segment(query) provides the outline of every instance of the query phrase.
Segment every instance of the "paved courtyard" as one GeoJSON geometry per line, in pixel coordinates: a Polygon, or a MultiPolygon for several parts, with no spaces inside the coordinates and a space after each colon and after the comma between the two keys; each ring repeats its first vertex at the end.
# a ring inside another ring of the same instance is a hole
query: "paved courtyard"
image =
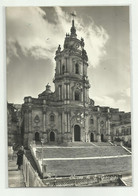
{"type": "Polygon", "coordinates": [[[9,160],[8,163],[8,187],[11,188],[16,188],[14,187],[18,188],[25,187],[25,184],[24,183],[22,170],[17,170],[16,160],[15,159],[13,160],[9,160]]]}

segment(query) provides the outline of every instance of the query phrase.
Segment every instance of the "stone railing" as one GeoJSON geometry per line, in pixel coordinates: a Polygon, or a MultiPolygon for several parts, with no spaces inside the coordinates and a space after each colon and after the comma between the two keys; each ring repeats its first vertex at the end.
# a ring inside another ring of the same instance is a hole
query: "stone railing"
{"type": "Polygon", "coordinates": [[[42,157],[41,152],[38,157],[37,155],[36,144],[35,143],[31,143],[30,146],[30,150],[34,160],[36,164],[39,171],[39,173],[43,175],[42,172],[42,158],[41,155],[42,157]]]}
{"type": "Polygon", "coordinates": [[[46,187],[54,187],[52,186],[59,187],[72,187],[89,186],[119,186],[123,184],[120,184],[120,180],[121,176],[119,175],[87,175],[85,176],[73,176],[69,177],[51,178],[43,179],[43,181],[46,187]]]}
{"type": "Polygon", "coordinates": [[[23,170],[24,182],[27,188],[28,187],[43,187],[45,186],[39,176],[37,172],[34,170],[26,156],[24,154],[23,163],[23,170]]]}

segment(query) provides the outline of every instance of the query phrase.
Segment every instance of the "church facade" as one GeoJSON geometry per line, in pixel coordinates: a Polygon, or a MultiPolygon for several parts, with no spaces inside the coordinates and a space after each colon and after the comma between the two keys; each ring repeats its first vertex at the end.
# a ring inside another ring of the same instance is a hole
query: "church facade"
{"type": "MultiPolygon", "coordinates": [[[[89,98],[89,90],[90,86],[88,76],[87,74],[89,65],[88,64],[88,57],[85,48],[84,38],[79,39],[77,38],[76,29],[74,24],[74,20],[72,20],[72,25],[70,34],[66,34],[63,50],[59,44],[55,57],[56,67],[54,80],[55,90],[53,93],[49,84],[46,85],[46,90],[38,95],[38,98],[33,98],[30,96],[24,98],[24,103],[22,106],[22,128],[22,132],[23,142],[24,146],[28,146],[34,140],[39,142],[43,138],[45,143],[53,143],[80,142],[92,142],[111,141],[114,139],[116,132],[116,127],[120,125],[125,114],[124,112],[119,112],[119,110],[114,108],[106,107],[95,106],[94,100],[89,98]]],[[[130,122],[128,122],[129,126],[130,129],[130,122]]]]}

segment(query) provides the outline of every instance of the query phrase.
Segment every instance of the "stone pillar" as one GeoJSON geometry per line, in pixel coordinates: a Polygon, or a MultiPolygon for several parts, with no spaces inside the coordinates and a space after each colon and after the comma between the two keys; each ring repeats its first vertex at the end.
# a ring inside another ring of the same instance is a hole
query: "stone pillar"
{"type": "Polygon", "coordinates": [[[67,61],[67,57],[66,60],[66,74],[68,72],[67,61]]]}
{"type": "Polygon", "coordinates": [[[64,84],[64,98],[66,101],[66,84],[64,84]]]}
{"type": "Polygon", "coordinates": [[[69,129],[71,129],[70,120],[70,113],[68,113],[68,132],[72,131],[69,129]]]}
{"type": "Polygon", "coordinates": [[[63,131],[63,117],[61,112],[61,134],[63,131]]]}
{"type": "Polygon", "coordinates": [[[45,127],[47,131],[48,126],[48,122],[49,118],[48,120],[49,116],[50,115],[45,115],[45,127]]]}
{"type": "Polygon", "coordinates": [[[60,85],[58,88],[59,94],[59,101],[61,97],[60,87],[61,89],[60,85]]]}
{"type": "Polygon", "coordinates": [[[62,96],[61,94],[62,97],[62,101],[64,98],[64,83],[62,86],[62,96]]]}
{"type": "Polygon", "coordinates": [[[29,128],[28,127],[28,123],[29,125],[28,120],[28,113],[29,112],[25,111],[25,116],[24,114],[25,122],[25,126],[24,124],[25,129],[25,133],[27,133],[29,128]]]}
{"type": "Polygon", "coordinates": [[[59,128],[59,133],[61,133],[61,122],[62,124],[61,119],[61,113],[59,113],[58,116],[59,128]]]}
{"type": "Polygon", "coordinates": [[[83,91],[81,91],[81,100],[83,103],[83,91]]]}
{"type": "Polygon", "coordinates": [[[28,116],[29,120],[28,118],[29,122],[29,132],[33,131],[32,130],[32,110],[33,109],[29,108],[28,112],[28,116]]]}
{"type": "Polygon", "coordinates": [[[65,116],[64,120],[65,124],[65,132],[67,132],[67,113],[64,113],[64,118],[65,116]]]}
{"type": "Polygon", "coordinates": [[[65,131],[65,121],[64,110],[62,113],[62,133],[66,132],[65,131]]]}
{"type": "Polygon", "coordinates": [[[69,84],[67,84],[67,98],[69,101],[69,84]]]}
{"type": "Polygon", "coordinates": [[[107,129],[108,141],[110,142],[111,141],[110,128],[110,119],[108,117],[107,122],[107,129]]]}
{"type": "Polygon", "coordinates": [[[46,132],[46,111],[43,111],[43,132],[46,132]]]}
{"type": "Polygon", "coordinates": [[[70,128],[72,128],[72,142],[74,142],[74,125],[70,128]]]}
{"type": "Polygon", "coordinates": [[[100,127],[100,117],[98,115],[97,120],[97,142],[101,142],[101,138],[100,127]]]}
{"type": "Polygon", "coordinates": [[[60,68],[60,75],[62,72],[61,61],[61,59],[59,62],[60,66],[59,64],[60,68]]]}

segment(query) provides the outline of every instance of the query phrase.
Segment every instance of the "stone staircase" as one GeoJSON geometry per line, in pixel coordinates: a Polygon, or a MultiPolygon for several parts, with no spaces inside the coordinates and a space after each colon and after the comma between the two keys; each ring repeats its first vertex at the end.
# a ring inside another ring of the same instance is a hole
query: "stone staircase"
{"type": "Polygon", "coordinates": [[[85,147],[89,146],[93,146],[93,144],[89,142],[68,142],[67,145],[69,147],[76,147],[74,146],[79,147],[84,147],[87,146],[85,147]]]}
{"type": "Polygon", "coordinates": [[[108,142],[93,142],[91,143],[97,146],[112,146],[112,144],[108,142]]]}
{"type": "MultiPolygon", "coordinates": [[[[105,145],[101,146],[94,146],[93,144],[89,145],[83,146],[83,144],[78,146],[80,142],[76,142],[74,146],[54,146],[48,145],[43,147],[43,151],[44,165],[46,165],[46,172],[52,176],[68,176],[73,175],[102,174],[112,174],[110,173],[118,174],[122,174],[131,173],[131,154],[123,148],[120,146],[105,145]]],[[[31,164],[36,171],[37,167],[34,161],[30,151],[27,151],[27,158],[30,160],[31,164]]],[[[42,147],[40,147],[40,146],[35,149],[40,152],[39,153],[39,158],[42,157],[42,147]]]]}
{"type": "MultiPolygon", "coordinates": [[[[99,146],[101,147],[93,146],[89,146],[85,147],[79,146],[81,147],[77,147],[73,146],[75,147],[44,147],[43,152],[43,157],[46,158],[72,158],[89,157],[95,157],[112,156],[129,155],[131,154],[128,152],[120,146],[99,146]]],[[[42,148],[37,148],[37,149],[40,153],[42,152],[42,148]]]]}
{"type": "Polygon", "coordinates": [[[90,175],[105,174],[124,174],[129,172],[130,174],[131,170],[131,158],[129,157],[122,157],[120,158],[115,158],[97,159],[91,159],[67,160],[44,160],[44,164],[46,164],[46,171],[52,175],[50,176],[66,176],[77,175],[77,176],[81,175],[85,175],[92,174],[90,175]]]}

